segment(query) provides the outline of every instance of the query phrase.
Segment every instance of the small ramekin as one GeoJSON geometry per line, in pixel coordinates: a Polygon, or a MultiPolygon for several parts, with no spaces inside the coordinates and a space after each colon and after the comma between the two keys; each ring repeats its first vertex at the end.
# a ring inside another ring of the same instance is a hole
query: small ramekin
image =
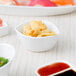
{"type": "MultiPolygon", "coordinates": [[[[43,23],[46,24],[48,28],[52,31],[56,32],[58,34],[54,36],[38,37],[35,37],[27,36],[22,33],[22,31],[24,24],[22,24],[17,26],[15,30],[16,30],[17,36],[20,40],[25,49],[30,51],[39,52],[47,51],[52,48],[53,48],[57,41],[59,36],[59,31],[57,27],[58,26],[54,26],[56,25],[50,22],[51,21],[42,20],[43,23]]],[[[31,21],[27,21],[25,24],[27,24],[31,21]]]]}
{"type": "Polygon", "coordinates": [[[4,26],[0,27],[0,37],[7,35],[9,32],[9,26],[4,22],[3,21],[3,25],[4,26]]]}
{"type": "Polygon", "coordinates": [[[38,73],[38,71],[39,69],[52,64],[56,63],[60,63],[60,62],[68,64],[70,67],[66,69],[59,72],[55,73],[51,75],[48,76],[53,76],[59,74],[60,74],[66,71],[74,69],[73,68],[73,67],[69,62],[62,60],[57,60],[55,61],[50,63],[44,64],[38,67],[37,68],[35,72],[36,76],[40,76],[38,73]]]}
{"type": "Polygon", "coordinates": [[[0,43],[0,57],[4,57],[8,59],[10,61],[8,63],[1,67],[0,68],[0,76],[8,76],[10,65],[15,55],[15,51],[14,47],[11,46],[11,45],[4,43],[0,43]]]}

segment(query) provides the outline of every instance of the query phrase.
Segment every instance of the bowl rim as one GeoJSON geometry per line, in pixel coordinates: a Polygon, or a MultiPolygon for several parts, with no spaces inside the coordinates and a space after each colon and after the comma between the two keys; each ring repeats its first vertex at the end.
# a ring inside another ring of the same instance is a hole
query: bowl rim
{"type": "Polygon", "coordinates": [[[11,47],[13,49],[14,55],[10,61],[9,59],[9,62],[3,66],[1,68],[0,66],[0,70],[1,70],[7,67],[13,60],[15,56],[15,48],[11,45],[7,43],[0,43],[0,45],[3,45],[11,47]]]}
{"type": "MultiPolygon", "coordinates": [[[[39,71],[37,70],[48,65],[50,65],[56,63],[62,62],[68,64],[70,67],[61,71],[51,75],[57,75],[55,74],[61,73],[68,70],[73,69],[72,63],[71,65],[68,61],[62,60],[56,60],[50,63],[47,63],[39,66],[36,68],[35,73],[37,76],[40,76],[37,71],[39,71]]],[[[50,74],[49,76],[51,76],[50,74]]]]}
{"type": "Polygon", "coordinates": [[[0,4],[0,7],[8,7],[21,8],[28,8],[32,9],[35,8],[33,9],[37,8],[35,9],[40,8],[38,9],[43,8],[49,9],[52,8],[54,9],[55,8],[71,8],[76,7],[76,5],[69,5],[65,6],[53,7],[39,7],[27,6],[20,6],[12,5],[8,5],[0,4]]]}
{"type": "MultiPolygon", "coordinates": [[[[55,27],[56,27],[56,28],[58,32],[58,34],[54,36],[50,36],[40,37],[35,37],[27,36],[21,33],[17,28],[18,28],[23,25],[25,24],[23,24],[17,25],[15,29],[16,32],[25,37],[34,39],[38,39],[49,38],[55,37],[60,35],[60,32],[58,28],[55,24],[48,20],[41,20],[42,22],[46,22],[44,21],[49,22],[55,27]]],[[[26,23],[30,21],[31,21],[33,20],[29,20],[24,23],[26,23]]],[[[38,21],[37,19],[36,21],[38,21]]]]}
{"type": "Polygon", "coordinates": [[[9,26],[8,25],[7,23],[3,21],[3,26],[0,27],[0,31],[2,29],[4,29],[9,26]]]}

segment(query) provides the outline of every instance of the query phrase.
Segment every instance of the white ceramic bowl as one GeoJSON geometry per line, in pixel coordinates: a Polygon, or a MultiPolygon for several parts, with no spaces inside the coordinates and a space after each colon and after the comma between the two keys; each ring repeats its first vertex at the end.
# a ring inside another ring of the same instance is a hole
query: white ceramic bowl
{"type": "Polygon", "coordinates": [[[58,60],[47,64],[44,64],[38,67],[37,68],[35,72],[36,76],[40,76],[38,73],[38,71],[39,69],[52,64],[56,63],[60,63],[60,62],[68,64],[70,67],[66,69],[61,71],[54,74],[48,76],[54,76],[58,74],[60,74],[66,71],[73,69],[73,67],[69,62],[61,60],[58,60]]]}
{"type": "MultiPolygon", "coordinates": [[[[59,36],[59,31],[57,27],[52,23],[48,21],[44,20],[43,19],[43,23],[46,24],[49,29],[57,33],[58,34],[54,36],[40,37],[33,37],[27,36],[22,34],[23,24],[16,27],[16,32],[18,37],[22,43],[22,44],[24,47],[25,48],[27,49],[25,50],[36,51],[34,52],[46,51],[52,48],[53,48],[53,47],[56,43],[59,36]]],[[[29,23],[29,22],[28,20],[25,24],[29,23]]]]}
{"type": "Polygon", "coordinates": [[[9,33],[9,29],[8,25],[4,22],[3,21],[3,25],[4,26],[0,27],[0,37],[7,35],[9,33]]]}
{"type": "Polygon", "coordinates": [[[71,6],[57,7],[35,7],[21,6],[14,6],[10,5],[12,6],[8,5],[0,5],[0,14],[11,15],[25,16],[45,16],[54,15],[65,14],[73,11],[76,10],[76,6],[71,6]]]}
{"type": "Polygon", "coordinates": [[[15,50],[12,46],[5,43],[1,43],[0,46],[0,57],[4,57],[9,59],[9,62],[5,65],[2,67],[0,67],[0,76],[8,76],[9,68],[12,61],[15,55],[15,50]]]}

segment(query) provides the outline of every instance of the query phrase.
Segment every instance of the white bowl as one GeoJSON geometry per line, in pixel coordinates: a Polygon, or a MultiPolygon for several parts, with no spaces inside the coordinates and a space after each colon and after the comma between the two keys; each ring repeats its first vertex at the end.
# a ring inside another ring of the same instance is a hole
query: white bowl
{"type": "Polygon", "coordinates": [[[9,33],[9,29],[8,25],[4,22],[3,21],[3,25],[4,26],[0,27],[0,37],[7,35],[9,33]]]}
{"type": "Polygon", "coordinates": [[[61,71],[54,74],[48,76],[54,76],[58,74],[60,74],[66,71],[73,69],[73,67],[69,62],[61,60],[58,60],[47,64],[42,65],[38,67],[37,68],[35,72],[36,76],[40,76],[38,73],[38,71],[39,69],[52,64],[56,63],[60,63],[60,62],[68,64],[70,67],[66,69],[61,71]]]}
{"type": "MultiPolygon", "coordinates": [[[[52,48],[53,48],[53,47],[56,43],[59,36],[59,31],[56,26],[52,23],[48,21],[44,20],[43,19],[43,23],[46,24],[49,29],[57,33],[58,34],[54,36],[40,37],[32,37],[24,35],[21,33],[24,25],[20,25],[16,27],[16,32],[18,37],[22,43],[22,44],[26,49],[27,50],[39,52],[42,51],[46,51],[52,48]]],[[[25,24],[29,23],[29,22],[28,20],[25,24]]]]}
{"type": "Polygon", "coordinates": [[[1,43],[0,46],[0,57],[4,57],[9,59],[9,62],[5,65],[1,67],[0,68],[0,76],[8,76],[9,68],[12,61],[15,55],[15,50],[12,46],[5,43],[1,43]]]}
{"type": "Polygon", "coordinates": [[[73,11],[76,10],[76,6],[70,6],[56,7],[35,7],[21,6],[14,6],[10,5],[12,6],[8,5],[0,5],[0,14],[11,15],[16,15],[21,16],[19,15],[24,16],[45,16],[54,15],[65,14],[73,11]]]}

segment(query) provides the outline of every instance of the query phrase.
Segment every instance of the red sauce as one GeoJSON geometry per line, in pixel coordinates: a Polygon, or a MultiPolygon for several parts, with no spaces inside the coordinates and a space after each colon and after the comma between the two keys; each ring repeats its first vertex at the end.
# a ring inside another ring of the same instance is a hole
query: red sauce
{"type": "Polygon", "coordinates": [[[4,26],[3,25],[3,22],[1,18],[0,20],[0,27],[4,26]]]}
{"type": "Polygon", "coordinates": [[[70,66],[68,64],[61,62],[60,63],[56,63],[43,67],[38,70],[38,74],[41,76],[46,76],[59,72],[68,68],[70,68],[70,66]]]}

